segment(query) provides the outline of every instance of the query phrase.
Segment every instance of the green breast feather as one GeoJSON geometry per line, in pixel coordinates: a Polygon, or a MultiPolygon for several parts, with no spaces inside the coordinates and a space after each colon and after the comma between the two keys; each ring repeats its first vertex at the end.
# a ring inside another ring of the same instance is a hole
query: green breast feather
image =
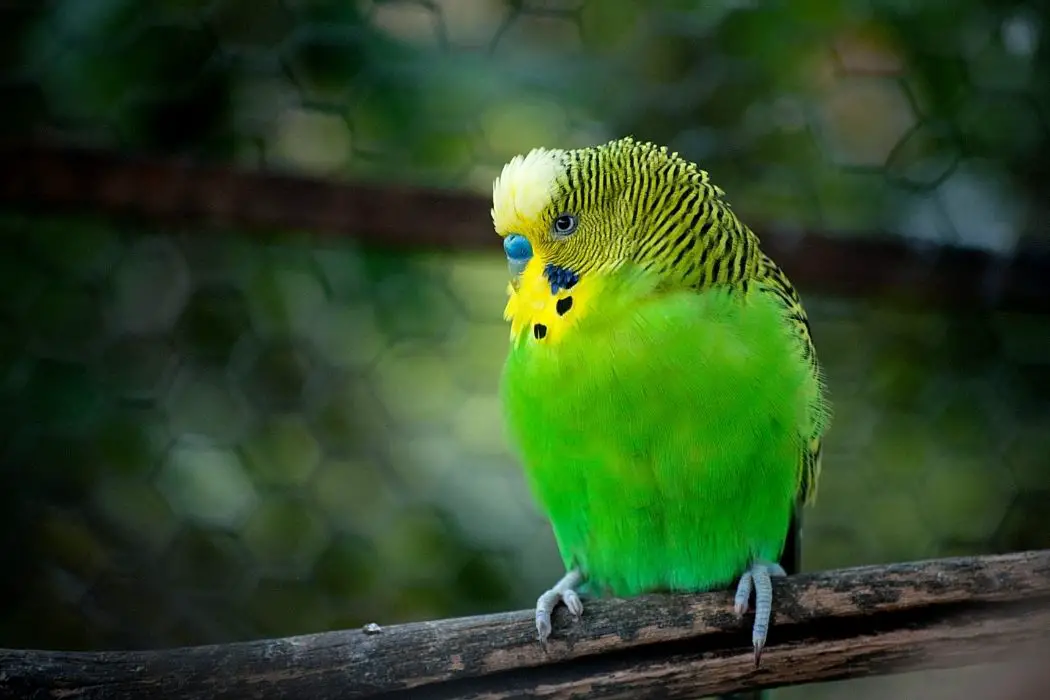
{"type": "Polygon", "coordinates": [[[603,280],[579,319],[555,344],[526,330],[512,341],[500,388],[511,440],[519,452],[535,496],[549,517],[566,569],[578,568],[592,591],[622,596],[662,590],[705,590],[732,583],[754,560],[777,561],[783,547],[799,485],[799,457],[812,425],[810,405],[821,388],[798,351],[780,307],[767,294],[729,295],[724,290],[655,292],[656,280],[632,271],[603,280]]]}

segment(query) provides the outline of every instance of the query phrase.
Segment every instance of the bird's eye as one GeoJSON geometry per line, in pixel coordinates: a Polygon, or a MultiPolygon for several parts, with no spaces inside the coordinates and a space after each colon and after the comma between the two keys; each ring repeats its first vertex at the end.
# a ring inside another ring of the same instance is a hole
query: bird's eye
{"type": "Polygon", "coordinates": [[[578,225],[578,218],[570,214],[562,214],[555,219],[552,229],[554,234],[559,237],[565,237],[573,233],[576,229],[578,225]]]}

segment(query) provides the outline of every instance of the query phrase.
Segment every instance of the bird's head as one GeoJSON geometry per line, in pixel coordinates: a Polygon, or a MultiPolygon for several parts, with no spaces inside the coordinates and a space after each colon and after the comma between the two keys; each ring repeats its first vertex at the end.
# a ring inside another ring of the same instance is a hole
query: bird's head
{"type": "Polygon", "coordinates": [[[566,150],[538,148],[509,160],[493,185],[492,219],[496,232],[502,237],[512,278],[519,277],[530,264],[544,273],[553,290],[571,287],[582,275],[612,271],[637,258],[644,243],[651,246],[660,234],[660,209],[682,205],[691,190],[698,198],[703,192],[694,186],[703,172],[665,148],[627,137],[594,147],[566,150]]]}

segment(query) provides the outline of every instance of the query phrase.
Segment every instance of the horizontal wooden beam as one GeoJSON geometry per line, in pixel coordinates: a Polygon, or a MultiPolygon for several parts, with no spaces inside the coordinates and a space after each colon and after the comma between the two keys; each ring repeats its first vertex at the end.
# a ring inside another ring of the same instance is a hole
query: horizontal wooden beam
{"type": "MultiPolygon", "coordinates": [[[[368,245],[417,249],[501,251],[491,228],[488,199],[464,192],[382,184],[342,182],[169,159],[125,155],[108,151],[35,146],[0,150],[0,205],[44,213],[86,213],[163,225],[189,226],[202,233],[213,228],[300,231],[353,237],[368,245]]],[[[973,250],[944,247],[916,249],[899,236],[883,235],[862,238],[812,231],[784,236],[758,222],[752,222],[769,254],[780,263],[804,293],[882,299],[919,306],[964,309],[989,308],[1050,313],[1050,252],[1024,251],[1006,258],[973,250]]]]}
{"type": "Polygon", "coordinates": [[[622,698],[682,700],[742,690],[1023,658],[1023,654],[1049,650],[1050,624],[1050,550],[994,556],[948,559],[797,575],[776,582],[774,622],[760,668],[754,669],[750,645],[750,619],[736,620],[729,592],[589,601],[581,619],[575,622],[559,607],[553,637],[545,649],[535,639],[532,611],[527,611],[231,644],[155,651],[80,653],[0,649],[0,697],[75,698],[79,700],[207,700],[470,699],[534,698],[592,700],[622,698]]]}

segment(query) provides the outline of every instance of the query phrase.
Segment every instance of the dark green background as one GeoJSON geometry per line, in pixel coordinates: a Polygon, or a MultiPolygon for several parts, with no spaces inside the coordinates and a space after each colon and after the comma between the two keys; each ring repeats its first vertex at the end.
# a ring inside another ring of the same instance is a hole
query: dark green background
{"type": "MultiPolygon", "coordinates": [[[[81,649],[205,643],[526,607],[558,574],[557,552],[501,436],[495,389],[508,333],[501,319],[506,271],[495,235],[491,255],[379,253],[346,241],[197,231],[5,212],[0,220],[0,533],[0,646],[81,649]]],[[[884,235],[985,249],[1010,260],[1019,242],[1045,246],[1050,92],[1046,12],[1040,3],[874,0],[867,2],[520,2],[437,0],[433,2],[29,0],[0,5],[0,117],[5,141],[43,134],[61,141],[321,175],[459,187],[486,195],[501,163],[531,146],[583,146],[627,133],[668,144],[707,168],[746,218],[796,232],[819,229],[839,236],[884,235]]],[[[885,301],[820,298],[801,281],[836,409],[818,505],[806,519],[804,565],[808,569],[1050,546],[1050,319],[976,308],[949,314],[885,301]]],[[[828,685],[823,696],[859,692],[828,685]]]]}

